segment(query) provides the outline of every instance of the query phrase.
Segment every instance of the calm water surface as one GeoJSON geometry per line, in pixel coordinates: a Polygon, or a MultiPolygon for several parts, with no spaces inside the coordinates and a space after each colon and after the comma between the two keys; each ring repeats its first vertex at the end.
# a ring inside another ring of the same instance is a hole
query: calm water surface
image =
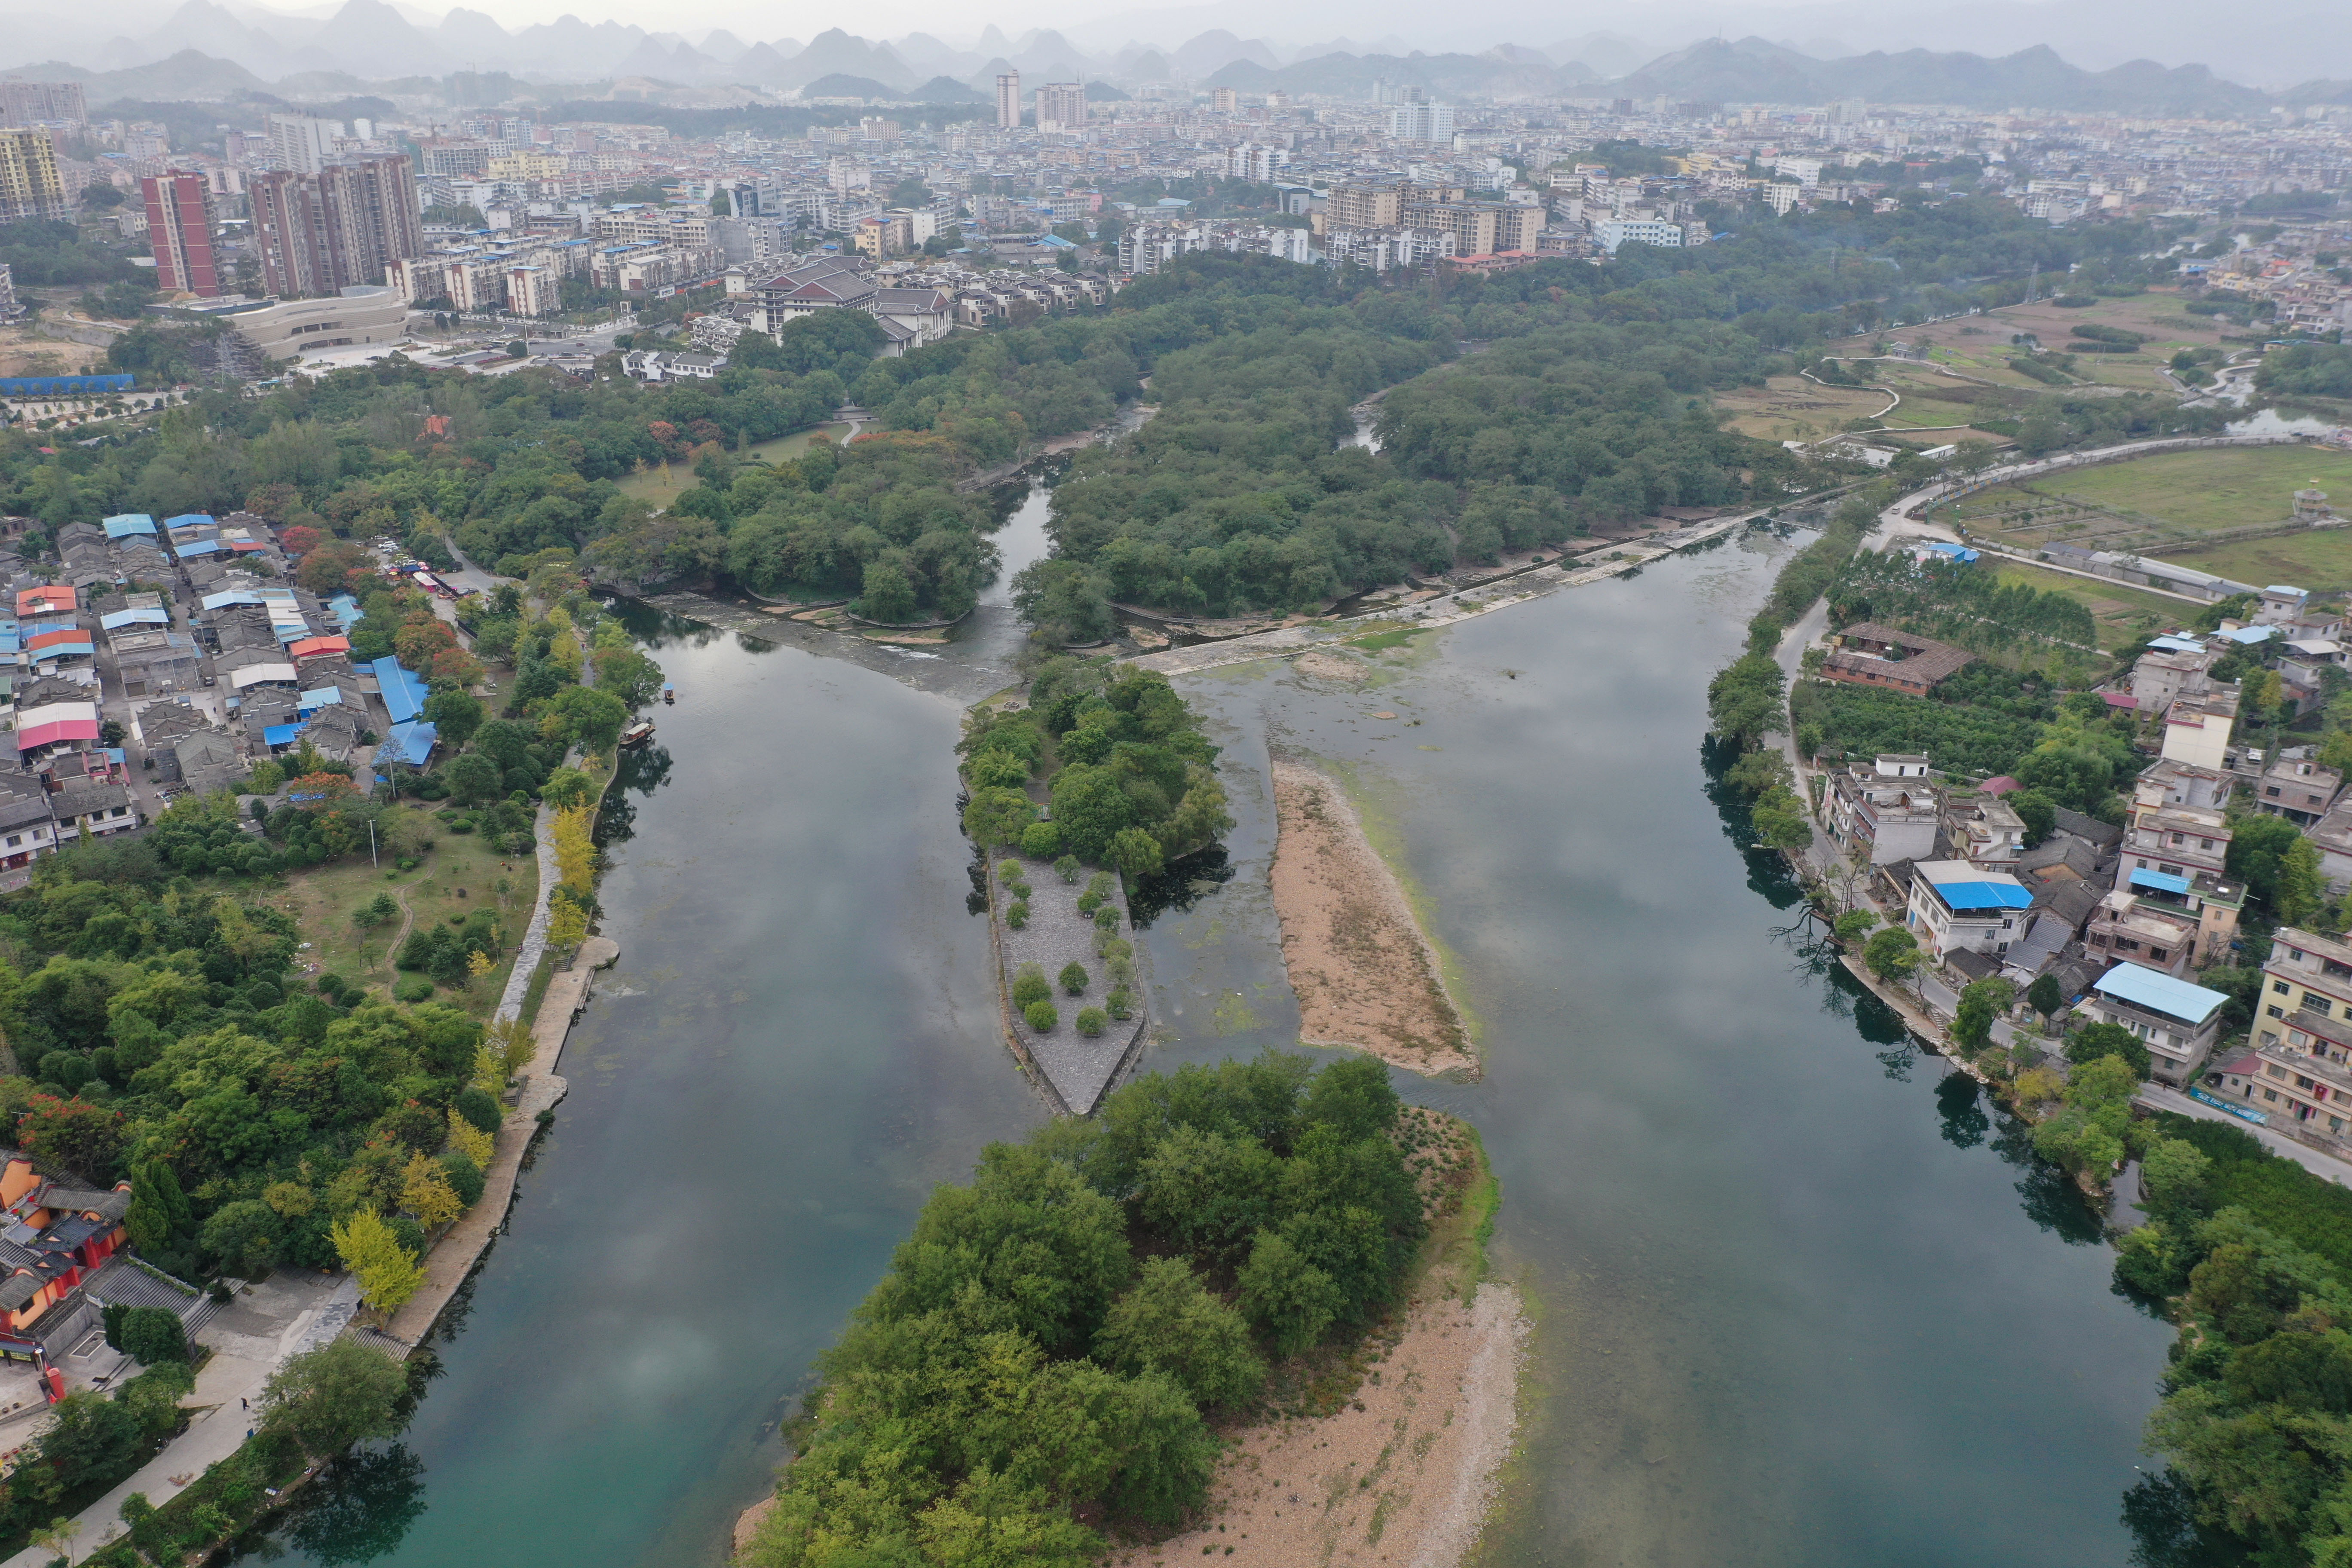
{"type": "MultiPolygon", "coordinates": [[[[1252,1052],[1296,1028],[1264,881],[1272,828],[1263,778],[1269,745],[1339,768],[1405,854],[1490,1053],[1484,1083],[1408,1089],[1478,1123],[1506,1186],[1497,1260],[1536,1305],[1538,1378],[1526,1456],[1508,1479],[1504,1562],[1601,1565],[2102,1565],[2129,1557],[2118,1513],[2169,1331],[2113,1297],[2094,1223],[1974,1097],[1832,980],[1783,884],[1732,838],[1702,763],[1703,690],[1766,584],[1770,546],[1742,542],[1421,638],[1367,689],[1318,686],[1282,666],[1243,667],[1198,684],[1228,751],[1234,876],[1157,921],[1146,942],[1164,1035],[1153,1066],[1252,1052]]],[[[600,1568],[716,1563],[732,1515],[759,1494],[779,1456],[772,1424],[938,1181],[961,1178],[982,1142],[1023,1133],[1042,1113],[996,1038],[985,927],[965,911],[967,850],[954,826],[956,710],[872,670],[671,629],[656,652],[683,694],[632,792],[602,895],[625,953],[566,1051],[572,1087],[405,1443],[274,1536],[287,1562],[600,1568]]]]}

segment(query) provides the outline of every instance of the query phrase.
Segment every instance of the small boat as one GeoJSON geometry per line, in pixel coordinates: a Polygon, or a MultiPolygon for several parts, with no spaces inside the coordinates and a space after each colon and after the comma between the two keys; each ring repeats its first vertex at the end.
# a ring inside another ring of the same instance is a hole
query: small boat
{"type": "Polygon", "coordinates": [[[623,731],[618,743],[625,748],[635,748],[646,744],[653,737],[656,728],[650,720],[639,720],[623,731]]]}
{"type": "Polygon", "coordinates": [[[674,705],[676,700],[675,686],[670,684],[665,684],[662,689],[662,698],[666,705],[674,705]]]}

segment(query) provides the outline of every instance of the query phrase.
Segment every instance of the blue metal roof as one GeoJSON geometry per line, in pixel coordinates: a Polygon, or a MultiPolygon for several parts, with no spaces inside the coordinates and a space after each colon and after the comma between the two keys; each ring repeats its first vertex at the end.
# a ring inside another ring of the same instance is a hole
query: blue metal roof
{"type": "Polygon", "coordinates": [[[2204,646],[2201,641],[2184,637],[2168,634],[2150,639],[2150,647],[2166,651],[2196,653],[2203,651],[2204,646]]]}
{"type": "Polygon", "coordinates": [[[379,760],[398,762],[420,767],[425,764],[437,740],[437,726],[425,721],[394,724],[377,752],[379,760]]]}
{"type": "Polygon", "coordinates": [[[2273,584],[2265,586],[2264,594],[2305,598],[2308,598],[2308,591],[2295,585],[2273,584]]]}
{"type": "Polygon", "coordinates": [[[2196,1025],[2201,1024],[2229,998],[2221,994],[2135,963],[2126,963],[2119,964],[2094,982],[2091,989],[2116,999],[2196,1025]]]}
{"type": "Polygon", "coordinates": [[[364,616],[353,596],[347,593],[334,596],[326,603],[326,612],[347,631],[364,616]]]}
{"type": "Polygon", "coordinates": [[[222,547],[217,539],[200,539],[176,547],[174,552],[180,558],[195,557],[218,552],[222,547]]]}
{"type": "Polygon", "coordinates": [[[298,697],[298,709],[309,709],[341,703],[341,696],[337,687],[312,689],[301,691],[298,697]]]}
{"type": "Polygon", "coordinates": [[[299,723],[266,727],[264,732],[265,743],[270,746],[287,745],[294,743],[303,726],[299,723]]]}
{"type": "Polygon", "coordinates": [[[2136,868],[2130,875],[2130,883],[2136,887],[2144,887],[2172,893],[2186,894],[2191,890],[2191,883],[2189,878],[2136,868]]]}
{"type": "Polygon", "coordinates": [[[111,630],[133,624],[169,625],[170,619],[168,612],[159,607],[136,607],[105,614],[100,617],[101,629],[111,630]]]}
{"type": "Polygon", "coordinates": [[[2032,900],[2031,892],[2013,879],[2000,881],[1975,879],[1938,881],[1929,878],[1929,884],[1948,907],[1954,910],[2024,909],[2031,906],[2032,900]]]}
{"type": "Polygon", "coordinates": [[[1948,542],[1936,542],[1927,545],[1930,551],[1961,563],[1972,563],[1979,560],[1979,552],[1948,542]]]}
{"type": "Polygon", "coordinates": [[[424,702],[429,695],[429,687],[422,678],[400,667],[396,658],[387,657],[372,662],[371,668],[379,681],[380,690],[391,719],[396,724],[420,718],[424,702]]]}
{"type": "Polygon", "coordinates": [[[2248,626],[2221,632],[2220,636],[2242,644],[2251,644],[2264,641],[2279,634],[2280,628],[2273,626],[2248,626]]]}
{"type": "Polygon", "coordinates": [[[208,514],[191,513],[174,516],[166,520],[164,525],[167,530],[180,530],[215,526],[215,519],[208,514]]]}
{"type": "Polygon", "coordinates": [[[109,540],[119,539],[133,534],[152,535],[157,531],[153,519],[148,514],[120,514],[104,520],[102,526],[109,540]]]}

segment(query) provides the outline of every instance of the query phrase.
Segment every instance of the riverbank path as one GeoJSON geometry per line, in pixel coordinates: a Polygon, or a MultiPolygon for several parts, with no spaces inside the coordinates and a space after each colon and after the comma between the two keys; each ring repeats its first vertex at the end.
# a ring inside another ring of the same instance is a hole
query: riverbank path
{"type": "MultiPolygon", "coordinates": [[[[67,1556],[69,1563],[79,1563],[123,1535],[122,1501],[136,1492],[157,1507],[177,1495],[210,1467],[234,1454],[258,1423],[262,1390],[285,1360],[333,1340],[349,1324],[358,1306],[357,1287],[351,1278],[284,1269],[265,1283],[243,1288],[229,1308],[198,1331],[196,1340],[212,1352],[184,1406],[194,1414],[189,1427],[133,1475],[75,1517],[80,1527],[67,1556]]],[[[47,1568],[56,1560],[44,1550],[29,1547],[0,1563],[0,1568],[47,1568]]]]}

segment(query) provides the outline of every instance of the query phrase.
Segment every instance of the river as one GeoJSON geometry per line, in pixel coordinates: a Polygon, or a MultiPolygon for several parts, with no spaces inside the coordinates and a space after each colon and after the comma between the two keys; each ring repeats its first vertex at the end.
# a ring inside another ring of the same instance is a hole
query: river
{"type": "MultiPolygon", "coordinates": [[[[1528,1288],[1538,1315],[1530,1426],[1497,1529],[1504,1563],[1647,1565],[2121,1564],[2132,1545],[2117,1517],[2170,1332],[2108,1291],[2109,1255],[2078,1198],[2021,1152],[2017,1133],[1831,976],[1772,863],[1743,854],[1703,768],[1704,696],[1786,546],[1755,535],[1422,637],[1367,689],[1318,687],[1281,665],[1239,667],[1192,685],[1214,719],[1235,810],[1229,869],[1146,932],[1164,1067],[1286,1043],[1297,1016],[1271,937],[1268,742],[1323,758],[1353,779],[1426,895],[1489,1054],[1483,1083],[1405,1087],[1478,1124],[1505,1185],[1497,1263],[1528,1288]]],[[[663,745],[630,778],[601,897],[625,954],[574,1034],[563,1065],[572,1085],[399,1454],[328,1486],[268,1543],[293,1563],[544,1568],[678,1568],[718,1562],[726,1528],[780,1457],[772,1424],[938,1182],[962,1177],[985,1140],[1021,1134],[1043,1114],[996,1035],[984,924],[966,911],[968,852],[955,827],[954,706],[879,672],[809,651],[646,623],[682,701],[659,714],[663,745]]]]}

